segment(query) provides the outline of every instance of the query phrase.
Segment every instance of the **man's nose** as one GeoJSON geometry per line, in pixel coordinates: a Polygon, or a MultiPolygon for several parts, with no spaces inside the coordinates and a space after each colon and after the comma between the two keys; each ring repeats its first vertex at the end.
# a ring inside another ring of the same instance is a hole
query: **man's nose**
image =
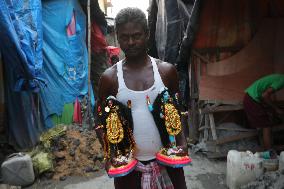
{"type": "Polygon", "coordinates": [[[129,37],[128,42],[129,46],[130,45],[134,44],[134,41],[132,37],[129,37]]]}

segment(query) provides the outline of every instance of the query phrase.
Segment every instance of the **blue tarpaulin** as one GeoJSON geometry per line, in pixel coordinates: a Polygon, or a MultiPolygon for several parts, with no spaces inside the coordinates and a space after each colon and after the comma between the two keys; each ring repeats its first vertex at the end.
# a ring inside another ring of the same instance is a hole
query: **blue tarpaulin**
{"type": "Polygon", "coordinates": [[[64,105],[64,104],[74,102],[76,98],[87,94],[88,90],[88,60],[86,44],[86,17],[77,0],[44,0],[42,3],[43,37],[43,69],[42,74],[44,79],[47,83],[47,85],[42,87],[40,91],[42,110],[45,121],[45,125],[48,127],[53,127],[50,117],[54,114],[61,115],[64,105]]]}
{"type": "MultiPolygon", "coordinates": [[[[51,116],[55,114],[60,115],[65,104],[74,102],[77,97],[81,97],[86,95],[88,91],[88,60],[86,44],[86,18],[77,0],[34,0],[0,0],[0,48],[2,57],[4,61],[5,75],[5,101],[8,109],[9,133],[9,142],[14,146],[23,149],[29,148],[33,146],[37,143],[39,134],[44,130],[43,125],[47,128],[53,127],[51,116]],[[39,91],[38,94],[33,93],[39,91]]],[[[92,103],[94,101],[92,93],[92,103]]]]}
{"type": "Polygon", "coordinates": [[[8,129],[9,143],[20,148],[28,148],[34,146],[37,141],[41,129],[37,121],[37,113],[34,102],[35,100],[33,92],[38,91],[41,83],[42,53],[41,0],[0,0],[0,49],[2,57],[4,61],[5,74],[5,100],[8,111],[8,121],[9,125],[8,129]]]}
{"type": "Polygon", "coordinates": [[[39,87],[38,82],[40,80],[40,73],[42,66],[42,38],[41,15],[41,0],[1,0],[0,3],[0,46],[3,58],[13,69],[15,77],[17,77],[13,85],[16,91],[19,91],[23,89],[27,89],[38,90],[39,87]]]}

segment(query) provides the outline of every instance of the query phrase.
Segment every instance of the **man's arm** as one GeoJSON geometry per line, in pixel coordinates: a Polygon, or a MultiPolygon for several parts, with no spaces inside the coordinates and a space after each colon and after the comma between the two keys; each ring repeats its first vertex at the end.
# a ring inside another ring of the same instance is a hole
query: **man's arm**
{"type": "Polygon", "coordinates": [[[266,105],[272,108],[277,112],[275,113],[282,114],[283,114],[283,111],[280,109],[274,104],[275,100],[275,95],[274,97],[275,92],[273,88],[269,87],[269,88],[265,90],[262,94],[262,102],[266,105]]]}
{"type": "Polygon", "coordinates": [[[95,113],[95,125],[96,123],[95,130],[101,144],[103,145],[103,134],[104,136],[103,130],[100,126],[99,120],[98,110],[97,112],[99,105],[100,107],[102,103],[108,96],[113,95],[111,96],[116,96],[118,85],[116,79],[116,66],[111,66],[113,67],[108,68],[102,75],[99,81],[99,88],[96,102],[95,113]]]}
{"type": "MultiPolygon", "coordinates": [[[[165,85],[169,90],[172,94],[179,92],[179,85],[178,74],[176,68],[171,64],[164,62],[158,64],[159,72],[165,85]]],[[[180,133],[177,135],[176,140],[178,146],[182,146],[183,148],[187,150],[187,145],[184,133],[183,132],[183,128],[180,133]]]]}

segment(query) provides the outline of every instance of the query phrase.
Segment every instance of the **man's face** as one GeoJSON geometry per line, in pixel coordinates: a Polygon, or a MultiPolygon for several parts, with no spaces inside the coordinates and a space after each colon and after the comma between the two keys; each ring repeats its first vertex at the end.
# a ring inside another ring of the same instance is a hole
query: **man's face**
{"type": "Polygon", "coordinates": [[[148,34],[144,31],[143,27],[139,24],[131,22],[129,22],[125,24],[120,26],[117,30],[117,36],[120,47],[123,51],[124,52],[126,57],[131,58],[136,57],[145,53],[147,48],[147,46],[148,34]]]}

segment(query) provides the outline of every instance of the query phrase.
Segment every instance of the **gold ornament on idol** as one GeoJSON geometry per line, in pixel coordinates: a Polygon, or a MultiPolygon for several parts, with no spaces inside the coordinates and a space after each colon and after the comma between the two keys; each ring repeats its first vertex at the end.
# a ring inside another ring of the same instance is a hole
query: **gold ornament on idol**
{"type": "Polygon", "coordinates": [[[111,112],[106,120],[107,137],[110,142],[111,143],[116,144],[122,141],[123,137],[124,137],[124,133],[121,121],[120,120],[116,111],[112,112],[111,112]]]}
{"type": "Polygon", "coordinates": [[[174,106],[173,104],[167,103],[164,106],[165,110],[164,108],[165,125],[168,133],[171,135],[175,136],[179,134],[181,130],[181,124],[180,117],[177,110],[174,106]]]}

